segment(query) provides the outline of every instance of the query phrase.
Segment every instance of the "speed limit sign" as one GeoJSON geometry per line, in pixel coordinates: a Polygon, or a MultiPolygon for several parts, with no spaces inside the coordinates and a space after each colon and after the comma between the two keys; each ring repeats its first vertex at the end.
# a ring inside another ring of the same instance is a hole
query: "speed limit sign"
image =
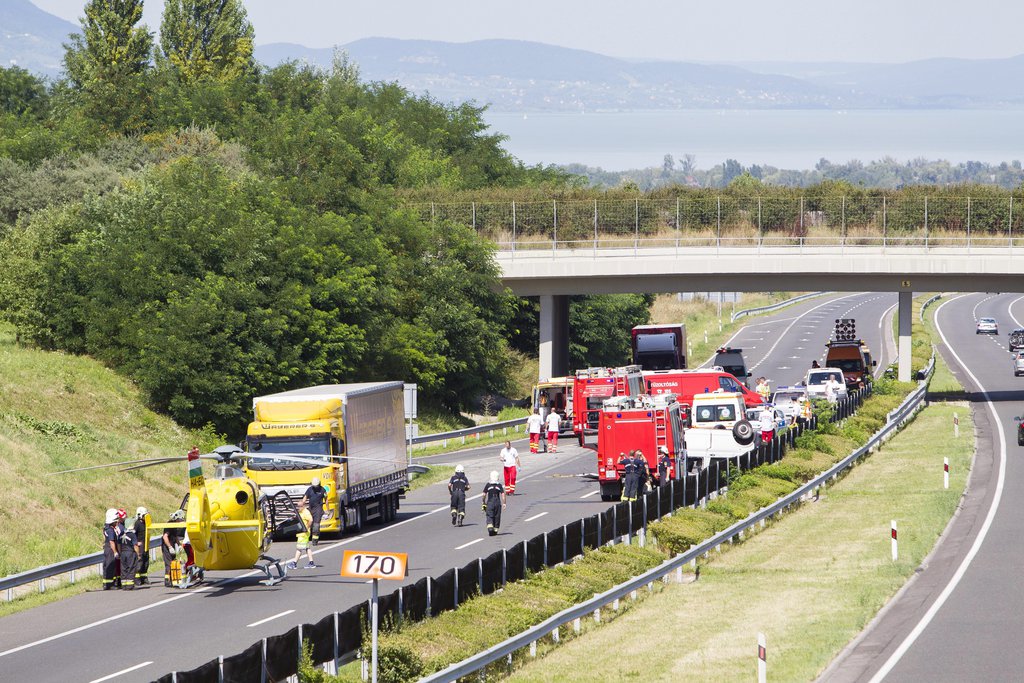
{"type": "Polygon", "coordinates": [[[379,579],[402,580],[407,576],[407,554],[403,553],[367,551],[345,550],[341,567],[341,576],[349,578],[366,579],[379,579]]]}

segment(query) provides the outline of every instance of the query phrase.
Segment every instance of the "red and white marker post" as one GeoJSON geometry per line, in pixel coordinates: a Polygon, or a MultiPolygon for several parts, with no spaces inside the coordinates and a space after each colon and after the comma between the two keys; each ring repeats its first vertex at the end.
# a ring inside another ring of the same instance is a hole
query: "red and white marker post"
{"type": "Polygon", "coordinates": [[[893,562],[897,561],[898,557],[897,521],[892,519],[891,528],[891,548],[892,560],[893,562]]]}
{"type": "Polygon", "coordinates": [[[766,646],[766,636],[762,633],[758,633],[758,683],[766,683],[767,679],[766,646]]]}
{"type": "Polygon", "coordinates": [[[947,489],[949,488],[949,464],[948,457],[944,457],[944,488],[947,489]]]}

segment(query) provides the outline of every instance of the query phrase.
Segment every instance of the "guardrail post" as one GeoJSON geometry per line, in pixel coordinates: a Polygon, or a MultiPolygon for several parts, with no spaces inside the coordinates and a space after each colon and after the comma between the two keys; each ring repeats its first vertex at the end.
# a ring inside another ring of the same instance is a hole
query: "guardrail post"
{"type": "Polygon", "coordinates": [[[536,641],[531,641],[529,649],[529,653],[531,658],[536,658],[537,646],[536,641]]]}
{"type": "Polygon", "coordinates": [[[573,629],[576,635],[579,635],[581,630],[581,622],[580,618],[573,619],[573,629]]]}
{"type": "Polygon", "coordinates": [[[39,591],[40,593],[44,593],[46,589],[45,581],[46,581],[45,577],[39,580],[39,591]]]}

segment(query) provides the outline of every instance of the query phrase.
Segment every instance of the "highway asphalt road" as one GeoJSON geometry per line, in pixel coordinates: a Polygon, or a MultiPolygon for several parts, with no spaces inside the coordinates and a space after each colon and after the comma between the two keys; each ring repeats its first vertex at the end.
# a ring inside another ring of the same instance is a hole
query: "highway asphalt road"
{"type": "MultiPolygon", "coordinates": [[[[563,439],[560,453],[532,455],[519,443],[523,461],[520,485],[503,518],[500,536],[487,537],[478,505],[480,487],[490,469],[499,469],[496,446],[429,458],[433,462],[463,462],[474,486],[467,507],[467,527],[451,527],[446,489],[442,483],[411,492],[403,502],[397,522],[358,535],[327,542],[316,549],[317,570],[293,570],[288,580],[273,588],[263,587],[254,572],[210,575],[208,584],[185,592],[158,586],[132,592],[89,593],[0,619],[0,677],[5,681],[149,681],[173,670],[188,670],[219,656],[236,654],[261,638],[282,633],[299,623],[314,622],[332,611],[343,610],[369,597],[369,585],[339,578],[342,549],[402,551],[410,554],[409,583],[446,570],[605,508],[595,483],[578,475],[595,470],[593,450],[578,447],[572,439],[563,439]]],[[[801,381],[812,359],[822,360],[835,317],[857,317],[859,334],[869,342],[882,368],[893,356],[887,319],[896,300],[895,294],[834,294],[802,302],[764,318],[753,318],[729,343],[743,349],[754,376],[767,375],[773,387],[801,381]]],[[[294,543],[278,543],[271,553],[288,560],[293,552],[294,543]]]]}
{"type": "Polygon", "coordinates": [[[1024,520],[1019,507],[1024,499],[1024,463],[1016,439],[1016,421],[1024,395],[1024,377],[1013,376],[1007,344],[1009,330],[1024,326],[1024,298],[1018,294],[970,294],[952,298],[937,309],[937,321],[944,343],[941,351],[968,392],[976,425],[977,451],[962,505],[937,546],[912,580],[821,677],[828,681],[1018,681],[1024,679],[1020,658],[1024,637],[1024,593],[1019,588],[1024,560],[1024,520]],[[974,331],[977,317],[994,317],[1001,327],[999,336],[977,335],[974,331]]]}

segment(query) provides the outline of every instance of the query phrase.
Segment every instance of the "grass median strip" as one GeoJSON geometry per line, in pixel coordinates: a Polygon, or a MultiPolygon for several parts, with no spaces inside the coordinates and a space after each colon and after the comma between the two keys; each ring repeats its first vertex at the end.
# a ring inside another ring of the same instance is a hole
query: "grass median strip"
{"type": "Polygon", "coordinates": [[[829,490],[814,505],[807,505],[704,566],[696,583],[668,586],[635,610],[525,666],[511,678],[518,681],[564,681],[586,661],[588,681],[621,679],[727,681],[752,678],[757,632],[767,634],[770,652],[770,676],[776,680],[813,680],[907,580],[933,546],[956,509],[967,478],[974,447],[969,413],[961,408],[961,439],[953,439],[950,424],[955,405],[934,405],[925,409],[910,426],[829,490]],[[643,632],[644,651],[661,655],[639,658],[621,657],[620,645],[643,632]],[[895,518],[900,528],[900,557],[896,563],[891,561],[889,527],[895,518]],[[942,489],[942,457],[951,459],[951,489],[942,489]]]}

